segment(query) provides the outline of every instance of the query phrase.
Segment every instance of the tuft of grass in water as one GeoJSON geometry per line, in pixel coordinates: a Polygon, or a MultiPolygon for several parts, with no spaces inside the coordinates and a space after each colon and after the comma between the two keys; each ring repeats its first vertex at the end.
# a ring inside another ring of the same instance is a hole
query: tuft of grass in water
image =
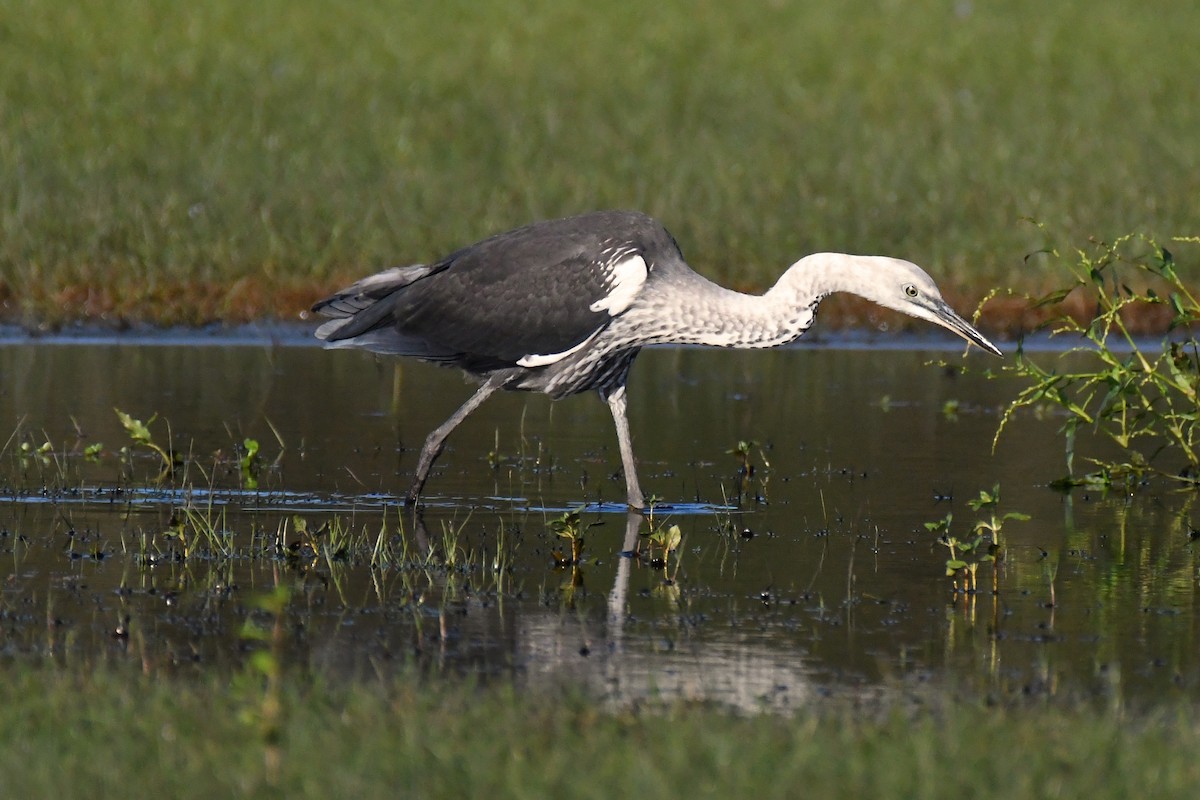
{"type": "MultiPolygon", "coordinates": [[[[667,0],[653,5],[449,0],[439,4],[361,2],[338,10],[314,0],[172,4],[88,0],[64,9],[55,4],[0,0],[0,176],[0,316],[30,322],[139,319],[181,324],[295,315],[323,293],[372,269],[434,258],[488,234],[537,219],[605,207],[639,207],[665,220],[697,268],[738,288],[764,288],[795,257],[817,250],[890,253],[927,265],[951,298],[966,299],[1002,282],[1038,292],[1053,271],[1018,259],[1033,244],[1017,218],[1032,215],[1078,233],[1136,227],[1158,237],[1193,224],[1190,200],[1200,194],[1200,103],[1193,102],[1200,55],[1186,32],[1200,30],[1200,6],[1162,3],[1150,14],[1131,0],[977,3],[917,0],[849,7],[828,4],[667,0]]],[[[847,319],[871,319],[855,306],[845,305],[847,319]]]]}
{"type": "MultiPolygon", "coordinates": [[[[278,431],[268,422],[281,450],[272,463],[265,458],[258,441],[247,436],[235,443],[233,457],[219,449],[207,470],[192,451],[174,449],[170,424],[156,415],[144,421],[120,410],[114,410],[131,443],[116,453],[106,453],[102,445],[56,447],[45,433],[36,434],[23,418],[0,445],[0,459],[11,461],[18,480],[10,485],[17,492],[37,491],[51,497],[69,493],[74,498],[111,498],[112,487],[137,496],[147,491],[167,493],[169,518],[160,522],[132,523],[120,532],[121,551],[132,555],[143,569],[170,562],[189,563],[204,562],[218,567],[233,562],[281,563],[301,573],[326,568],[336,581],[347,566],[369,565],[372,570],[421,571],[444,576],[454,573],[504,592],[519,539],[501,530],[491,548],[473,549],[467,531],[470,515],[462,520],[440,520],[440,536],[431,540],[423,521],[398,509],[394,519],[385,516],[376,526],[356,525],[343,514],[288,514],[284,505],[275,515],[273,532],[243,513],[248,496],[244,489],[257,490],[259,481],[278,465],[285,445],[278,431]],[[147,451],[155,464],[148,477],[136,478],[133,466],[136,451],[147,451]],[[166,428],[167,444],[160,444],[153,431],[156,422],[166,428]],[[83,464],[90,468],[88,479],[80,477],[83,464]],[[114,473],[106,478],[101,469],[111,466],[114,473]]],[[[151,500],[129,500],[147,506],[151,500]]]]}
{"type": "Polygon", "coordinates": [[[422,681],[413,675],[382,683],[335,684],[282,672],[274,689],[258,681],[181,681],[108,670],[86,671],[16,670],[0,683],[0,793],[7,797],[280,797],[395,797],[399,786],[411,797],[558,797],[565,796],[812,797],[1063,798],[1193,797],[1200,783],[1194,754],[1200,746],[1195,708],[1176,708],[1145,715],[1097,711],[1087,706],[990,707],[969,699],[824,703],[799,710],[793,717],[735,716],[711,707],[678,703],[652,709],[607,709],[575,693],[546,686],[535,696],[508,688],[422,681]]]}
{"type": "MultiPolygon", "coordinates": [[[[1072,342],[1071,348],[1053,357],[1049,366],[1019,345],[1014,358],[998,373],[1018,378],[1026,384],[1007,405],[996,433],[996,441],[1021,409],[1049,406],[1061,414],[1067,473],[1052,484],[1065,490],[1077,485],[1134,487],[1152,474],[1189,484],[1200,484],[1200,344],[1195,334],[1200,320],[1200,301],[1182,276],[1196,273],[1195,249],[1190,260],[1181,263],[1166,245],[1146,236],[1125,235],[1111,242],[1096,242],[1070,253],[1047,248],[1048,260],[1068,278],[1065,285],[1035,300],[1033,304],[1057,309],[1047,324],[1052,336],[1072,342]],[[1091,470],[1081,476],[1074,468],[1078,436],[1089,433],[1110,443],[1119,455],[1088,456],[1091,470]],[[1162,318],[1170,333],[1166,338],[1139,339],[1133,324],[1149,312],[1162,318]]],[[[1176,237],[1170,247],[1183,248],[1200,244],[1200,237],[1176,237]]]]}

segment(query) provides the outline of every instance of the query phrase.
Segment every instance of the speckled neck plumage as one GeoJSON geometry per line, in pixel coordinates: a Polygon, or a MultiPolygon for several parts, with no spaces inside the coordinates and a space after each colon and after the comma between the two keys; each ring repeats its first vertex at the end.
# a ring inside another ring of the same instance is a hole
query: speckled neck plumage
{"type": "Polygon", "coordinates": [[[629,329],[629,339],[642,344],[687,344],[750,349],[769,348],[795,341],[812,325],[818,303],[832,291],[840,291],[849,274],[857,268],[853,257],[822,253],[818,258],[810,257],[796,263],[763,295],[746,294],[724,288],[689,270],[673,274],[656,284],[656,290],[670,293],[671,303],[656,303],[651,297],[613,324],[618,339],[621,329],[629,329]]]}

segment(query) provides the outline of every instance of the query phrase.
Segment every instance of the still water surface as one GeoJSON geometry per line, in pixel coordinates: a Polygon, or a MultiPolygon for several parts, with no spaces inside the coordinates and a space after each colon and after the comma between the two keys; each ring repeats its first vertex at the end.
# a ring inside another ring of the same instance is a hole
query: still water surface
{"type": "MultiPolygon", "coordinates": [[[[289,667],[352,680],[414,666],[431,674],[474,674],[530,687],[569,682],[619,705],[654,697],[706,699],[747,709],[795,707],[815,696],[939,681],[1004,697],[1094,697],[1105,703],[1155,703],[1200,697],[1198,561],[1191,539],[1194,495],[1154,484],[1133,497],[1078,491],[1066,497],[1045,487],[1065,470],[1055,419],[1021,418],[991,452],[999,411],[1016,386],[929,363],[963,363],[957,351],[803,348],[757,353],[680,349],[646,351],[633,370],[629,407],[644,489],[663,500],[653,524],[680,525],[683,546],[661,567],[628,555],[652,524],[623,512],[618,453],[607,408],[590,394],[554,403],[541,396],[508,394],[492,399],[456,432],[427,486],[427,507],[418,518],[395,506],[424,437],[472,391],[455,371],[285,343],[215,341],[141,345],[136,342],[0,344],[0,658],[9,663],[122,664],[173,672],[238,669],[258,643],[244,635],[247,618],[264,630],[273,624],[258,600],[279,585],[289,592],[283,629],[289,667]],[[981,565],[978,594],[955,594],[944,567],[950,553],[924,525],[953,513],[952,532],[964,538],[980,517],[965,502],[999,483],[1002,513],[1019,510],[1033,519],[1006,523],[1007,559],[997,574],[981,565]],[[173,476],[158,482],[155,455],[131,444],[113,409],[147,420],[155,440],[185,457],[173,476]],[[581,506],[584,540],[578,565],[563,564],[572,549],[549,523],[581,506]],[[252,481],[237,464],[247,436],[261,445],[252,481]],[[747,440],[755,474],[740,476],[733,448],[747,440]],[[312,532],[330,524],[348,538],[339,546],[327,531],[306,544],[295,519],[312,532]]],[[[971,355],[972,367],[992,366],[984,356],[971,355]]]]}

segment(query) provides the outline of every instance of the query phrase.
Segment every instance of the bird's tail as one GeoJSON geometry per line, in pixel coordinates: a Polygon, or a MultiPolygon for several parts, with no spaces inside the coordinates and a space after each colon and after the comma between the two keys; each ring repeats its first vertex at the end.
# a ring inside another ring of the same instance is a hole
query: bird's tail
{"type": "Polygon", "coordinates": [[[440,270],[438,266],[414,265],[406,267],[395,267],[360,280],[349,287],[315,304],[311,310],[331,319],[315,330],[315,336],[324,342],[327,348],[359,348],[382,354],[411,356],[439,363],[447,363],[457,359],[457,353],[431,342],[420,336],[403,332],[397,325],[395,294],[421,279],[440,270]]]}
{"type": "Polygon", "coordinates": [[[376,306],[378,302],[431,273],[434,269],[425,265],[413,265],[405,267],[394,267],[362,279],[329,297],[314,304],[310,310],[332,320],[321,325],[315,333],[316,338],[330,342],[352,338],[374,327],[379,322],[377,313],[372,313],[372,308],[383,309],[376,306]]]}

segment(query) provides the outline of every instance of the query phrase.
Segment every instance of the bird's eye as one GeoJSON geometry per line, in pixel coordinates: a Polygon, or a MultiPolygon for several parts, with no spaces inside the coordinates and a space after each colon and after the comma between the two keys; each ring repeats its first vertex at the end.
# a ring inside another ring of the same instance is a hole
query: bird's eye
{"type": "Polygon", "coordinates": [[[904,286],[904,291],[907,296],[911,298],[917,297],[919,292],[915,285],[908,284],[904,286]]]}

